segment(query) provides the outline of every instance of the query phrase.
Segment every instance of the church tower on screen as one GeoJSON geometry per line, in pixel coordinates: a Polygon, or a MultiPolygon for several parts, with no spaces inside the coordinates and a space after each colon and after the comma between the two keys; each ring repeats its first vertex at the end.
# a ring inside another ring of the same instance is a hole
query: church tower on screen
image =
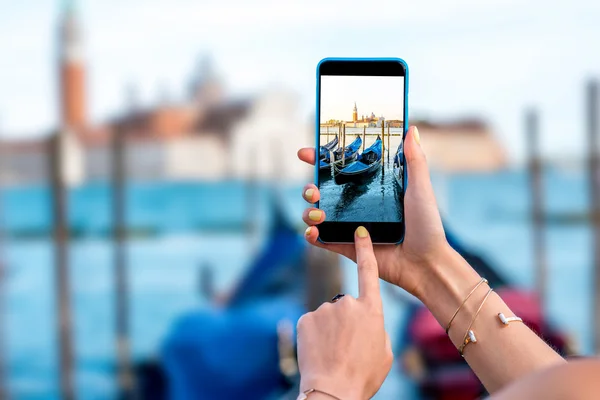
{"type": "Polygon", "coordinates": [[[353,122],[357,122],[358,118],[356,102],[354,104],[352,120],[353,122]]]}
{"type": "Polygon", "coordinates": [[[60,128],[69,130],[80,134],[82,129],[87,126],[86,111],[85,70],[81,33],[76,13],[75,0],[64,0],[62,4],[59,38],[59,50],[60,114],[60,128]]]}

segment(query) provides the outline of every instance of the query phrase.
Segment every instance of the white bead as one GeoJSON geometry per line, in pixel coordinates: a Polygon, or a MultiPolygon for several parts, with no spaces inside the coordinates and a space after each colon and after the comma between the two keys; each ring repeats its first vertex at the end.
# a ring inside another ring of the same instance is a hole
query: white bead
{"type": "Polygon", "coordinates": [[[477,340],[473,331],[471,330],[470,329],[468,334],[470,339],[470,340],[472,343],[476,343],[477,341],[477,340]]]}
{"type": "Polygon", "coordinates": [[[500,320],[504,325],[508,325],[509,322],[507,320],[503,313],[499,313],[498,316],[500,320]]]}

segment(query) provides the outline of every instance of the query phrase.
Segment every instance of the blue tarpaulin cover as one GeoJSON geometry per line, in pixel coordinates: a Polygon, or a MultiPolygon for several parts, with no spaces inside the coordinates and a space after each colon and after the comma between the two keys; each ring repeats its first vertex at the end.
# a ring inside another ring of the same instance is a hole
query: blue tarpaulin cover
{"type": "Polygon", "coordinates": [[[283,386],[283,377],[279,368],[277,325],[281,320],[288,320],[295,329],[297,321],[304,312],[305,240],[288,225],[280,215],[264,249],[252,265],[225,307],[203,309],[188,313],[176,321],[163,346],[162,359],[169,380],[169,399],[266,399],[283,386]]]}
{"type": "Polygon", "coordinates": [[[381,159],[382,147],[382,143],[380,139],[378,139],[359,156],[358,160],[350,164],[340,171],[347,173],[359,172],[367,169],[372,163],[381,159]]]}
{"type": "MultiPolygon", "coordinates": [[[[354,141],[345,147],[345,158],[351,157],[355,153],[359,150],[362,144],[362,140],[358,135],[354,141]]],[[[330,153],[327,153],[326,157],[320,161],[319,166],[324,167],[329,166],[330,160],[330,153]]],[[[335,155],[336,160],[341,159],[341,148],[339,148],[335,151],[336,157],[335,155]]]]}

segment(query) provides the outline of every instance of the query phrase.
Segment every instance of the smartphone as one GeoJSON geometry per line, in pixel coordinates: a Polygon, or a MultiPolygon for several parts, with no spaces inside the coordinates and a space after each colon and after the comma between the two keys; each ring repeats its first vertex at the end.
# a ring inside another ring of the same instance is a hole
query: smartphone
{"type": "Polygon", "coordinates": [[[315,183],[320,191],[320,201],[315,205],[326,213],[326,220],[319,225],[319,240],[324,243],[349,243],[354,241],[354,232],[358,226],[366,226],[374,243],[389,244],[398,244],[403,241],[405,232],[404,213],[404,195],[407,184],[403,146],[408,124],[407,105],[408,83],[408,65],[400,58],[371,58],[367,59],[343,58],[327,58],[320,61],[317,67],[316,144],[315,183]]]}

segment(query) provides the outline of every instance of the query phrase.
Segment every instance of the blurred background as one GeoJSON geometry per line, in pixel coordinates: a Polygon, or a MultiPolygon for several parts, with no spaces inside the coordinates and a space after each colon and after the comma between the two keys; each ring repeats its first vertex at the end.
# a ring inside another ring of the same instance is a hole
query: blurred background
{"type": "MultiPolygon", "coordinates": [[[[419,125],[450,243],[502,292],[510,306],[564,355],[600,353],[600,182],[597,176],[599,54],[591,47],[600,40],[600,4],[591,1],[575,0],[565,3],[501,1],[275,1],[104,0],[27,0],[3,4],[0,20],[0,398],[29,399],[157,399],[296,398],[298,377],[295,359],[295,324],[300,315],[341,291],[357,295],[356,270],[351,262],[306,246],[303,239],[301,188],[313,178],[312,169],[296,160],[297,148],[314,145],[315,67],[323,57],[402,57],[409,63],[409,123],[419,125]]],[[[477,398],[483,391],[437,323],[409,296],[384,284],[386,326],[392,338],[396,364],[376,398],[477,398]]],[[[354,103],[348,102],[348,120],[354,103]]]]}

